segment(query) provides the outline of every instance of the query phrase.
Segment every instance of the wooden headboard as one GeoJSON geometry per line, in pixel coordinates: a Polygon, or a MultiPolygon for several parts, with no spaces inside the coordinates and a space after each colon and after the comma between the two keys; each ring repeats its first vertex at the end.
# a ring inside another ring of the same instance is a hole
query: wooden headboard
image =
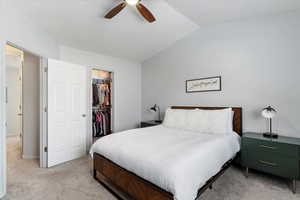
{"type": "MultiPolygon", "coordinates": [[[[243,133],[242,122],[242,108],[240,107],[232,107],[233,112],[234,110],[233,125],[233,130],[240,135],[244,134],[243,133]]],[[[230,107],[205,107],[187,106],[173,106],[170,108],[175,109],[188,109],[186,110],[193,109],[197,109],[212,110],[216,110],[228,108],[230,107]]]]}

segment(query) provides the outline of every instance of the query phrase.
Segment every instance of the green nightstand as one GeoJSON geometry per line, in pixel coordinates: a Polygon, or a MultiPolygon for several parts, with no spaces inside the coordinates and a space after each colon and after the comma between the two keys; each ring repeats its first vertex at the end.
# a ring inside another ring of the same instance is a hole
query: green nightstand
{"type": "Polygon", "coordinates": [[[285,178],[291,179],[293,182],[293,186],[292,190],[295,194],[296,190],[296,180],[300,180],[300,138],[295,138],[280,136],[276,139],[272,139],[263,137],[262,134],[249,132],[243,134],[242,139],[242,145],[241,156],[242,164],[246,169],[246,173],[248,177],[248,170],[249,168],[258,170],[264,172],[279,176],[285,178]]]}

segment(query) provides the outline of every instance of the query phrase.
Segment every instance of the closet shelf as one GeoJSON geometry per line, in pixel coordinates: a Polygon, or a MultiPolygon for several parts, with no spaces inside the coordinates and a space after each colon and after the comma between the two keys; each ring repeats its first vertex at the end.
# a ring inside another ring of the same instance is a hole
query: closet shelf
{"type": "Polygon", "coordinates": [[[96,110],[107,110],[111,109],[111,106],[107,106],[105,107],[94,107],[91,109],[96,110]]]}

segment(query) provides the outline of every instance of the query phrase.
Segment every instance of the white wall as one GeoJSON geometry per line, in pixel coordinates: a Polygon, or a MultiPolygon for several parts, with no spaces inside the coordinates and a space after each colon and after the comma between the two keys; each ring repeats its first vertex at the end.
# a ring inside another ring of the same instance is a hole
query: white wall
{"type": "Polygon", "coordinates": [[[4,195],[5,189],[5,172],[6,168],[5,149],[5,116],[1,114],[5,112],[5,98],[4,94],[5,78],[5,70],[3,60],[3,46],[6,41],[9,41],[21,47],[25,48],[29,51],[46,57],[55,58],[59,58],[59,50],[58,43],[54,40],[46,33],[42,30],[37,27],[29,20],[25,16],[21,16],[15,9],[8,4],[10,0],[0,0],[0,55],[0,120],[1,124],[0,125],[0,198],[4,195]]]}
{"type": "Polygon", "coordinates": [[[39,107],[40,109],[39,100],[39,61],[39,57],[38,57],[24,51],[23,79],[23,89],[22,87],[23,93],[23,158],[28,159],[34,159],[39,157],[39,132],[40,128],[39,123],[39,107]]]}
{"type": "Polygon", "coordinates": [[[60,47],[60,58],[65,61],[90,67],[99,67],[103,70],[110,71],[114,72],[114,100],[113,104],[114,114],[114,124],[115,128],[114,131],[119,131],[138,127],[140,121],[141,109],[141,68],[140,64],[122,59],[117,58],[78,50],[67,47],[60,47]]]}
{"type": "Polygon", "coordinates": [[[6,85],[8,89],[8,101],[6,109],[7,125],[7,136],[15,136],[20,135],[21,129],[20,122],[20,118],[18,115],[21,95],[21,91],[19,77],[19,69],[14,67],[7,67],[6,70],[6,85]]]}
{"type": "Polygon", "coordinates": [[[24,16],[17,10],[11,5],[10,0],[4,0],[3,23],[0,30],[4,30],[4,40],[8,41],[33,53],[38,54],[42,56],[53,58],[59,58],[59,45],[56,40],[55,40],[47,33],[42,29],[31,22],[31,21],[28,17],[24,16]]]}
{"type": "Polygon", "coordinates": [[[300,89],[299,85],[300,63],[300,13],[291,13],[286,15],[236,22],[201,27],[199,31],[180,41],[158,55],[142,63],[142,118],[146,120],[153,119],[153,115],[145,110],[157,102],[164,110],[167,106],[174,105],[228,106],[241,106],[244,110],[244,131],[250,130],[263,132],[267,130],[267,122],[260,115],[261,109],[268,105],[274,106],[278,111],[278,115],[274,120],[273,130],[281,134],[300,137],[300,120],[299,115],[300,89]],[[185,80],[213,76],[222,75],[223,92],[194,93],[190,94],[185,94],[185,80]]]}

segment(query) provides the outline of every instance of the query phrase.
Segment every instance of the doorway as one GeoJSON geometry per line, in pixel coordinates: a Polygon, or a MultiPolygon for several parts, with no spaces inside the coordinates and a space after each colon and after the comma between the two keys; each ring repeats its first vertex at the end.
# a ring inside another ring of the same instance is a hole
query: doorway
{"type": "Polygon", "coordinates": [[[12,171],[16,170],[25,160],[35,167],[39,167],[39,108],[39,77],[40,59],[39,57],[19,48],[15,47],[10,44],[5,45],[6,75],[6,85],[5,89],[6,95],[6,108],[7,130],[6,128],[7,148],[8,183],[12,175],[12,171]]]}
{"type": "Polygon", "coordinates": [[[91,75],[92,83],[92,106],[91,104],[92,110],[92,133],[93,143],[101,137],[108,135],[112,133],[112,83],[112,72],[105,71],[97,69],[92,69],[92,77],[91,75]]]}
{"type": "Polygon", "coordinates": [[[17,160],[22,158],[23,151],[23,147],[22,130],[23,130],[22,121],[22,68],[24,57],[23,51],[8,45],[5,46],[6,70],[6,89],[5,87],[6,97],[5,101],[6,103],[6,116],[7,120],[6,124],[7,128],[7,135],[6,133],[7,141],[7,151],[9,155],[8,157],[8,161],[10,164],[17,160]]]}
{"type": "MultiPolygon", "coordinates": [[[[90,105],[86,102],[89,100],[88,95],[88,72],[87,67],[56,60],[44,58],[31,53],[28,51],[8,43],[3,46],[5,58],[3,68],[3,80],[7,80],[7,75],[9,60],[6,56],[8,53],[8,49],[19,52],[21,58],[17,68],[19,72],[16,80],[20,82],[17,88],[21,89],[18,94],[12,95],[11,87],[9,83],[1,85],[3,93],[3,104],[4,112],[8,106],[7,103],[20,98],[21,100],[16,103],[18,106],[17,112],[12,112],[13,117],[18,117],[20,126],[14,139],[10,143],[8,133],[6,126],[3,127],[4,132],[3,137],[4,144],[3,146],[6,158],[4,162],[3,180],[5,184],[4,187],[4,192],[13,190],[13,186],[17,186],[16,181],[22,180],[16,177],[22,177],[22,173],[33,174],[40,167],[46,168],[76,159],[86,155],[87,151],[87,133],[89,129],[87,128],[88,108],[90,105]],[[36,154],[30,154],[27,152],[36,152],[36,154]]],[[[7,120],[9,111],[1,113],[5,121],[7,120]]],[[[16,118],[9,123],[16,126],[16,118]]]]}

